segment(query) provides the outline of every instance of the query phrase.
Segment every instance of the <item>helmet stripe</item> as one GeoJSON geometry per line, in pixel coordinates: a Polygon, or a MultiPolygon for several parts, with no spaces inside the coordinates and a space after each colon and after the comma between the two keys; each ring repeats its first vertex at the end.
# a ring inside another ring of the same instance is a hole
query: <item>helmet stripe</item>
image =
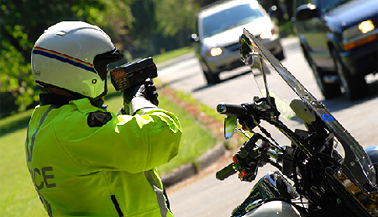
{"type": "Polygon", "coordinates": [[[92,64],[70,56],[51,50],[40,47],[34,47],[32,51],[32,54],[36,54],[43,55],[43,56],[55,59],[65,63],[71,64],[72,65],[86,70],[92,72],[97,73],[94,68],[92,64]]]}

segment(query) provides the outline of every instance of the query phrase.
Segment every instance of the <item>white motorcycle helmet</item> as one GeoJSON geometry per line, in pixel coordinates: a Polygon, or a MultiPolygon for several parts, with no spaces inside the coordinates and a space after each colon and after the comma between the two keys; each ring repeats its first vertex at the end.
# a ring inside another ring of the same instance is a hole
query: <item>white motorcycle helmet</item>
{"type": "Polygon", "coordinates": [[[34,78],[36,83],[44,87],[53,86],[66,90],[76,95],[87,97],[96,100],[107,93],[106,79],[107,75],[107,65],[111,62],[120,60],[123,56],[116,48],[107,34],[98,27],[81,21],[64,21],[52,26],[46,30],[39,38],[34,45],[31,56],[31,65],[34,78]]]}

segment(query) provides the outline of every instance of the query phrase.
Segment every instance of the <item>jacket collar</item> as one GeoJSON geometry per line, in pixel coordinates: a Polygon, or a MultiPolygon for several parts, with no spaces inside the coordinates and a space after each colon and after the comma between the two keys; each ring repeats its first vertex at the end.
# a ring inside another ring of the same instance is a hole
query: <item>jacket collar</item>
{"type": "MultiPolygon", "coordinates": [[[[64,105],[69,104],[69,101],[81,99],[77,97],[59,95],[42,93],[41,95],[40,93],[40,104],[41,106],[48,105],[56,105],[59,107],[64,105]]],[[[93,106],[99,107],[99,108],[106,109],[106,107],[104,108],[103,103],[105,102],[102,100],[98,100],[96,101],[90,101],[93,106]]]]}

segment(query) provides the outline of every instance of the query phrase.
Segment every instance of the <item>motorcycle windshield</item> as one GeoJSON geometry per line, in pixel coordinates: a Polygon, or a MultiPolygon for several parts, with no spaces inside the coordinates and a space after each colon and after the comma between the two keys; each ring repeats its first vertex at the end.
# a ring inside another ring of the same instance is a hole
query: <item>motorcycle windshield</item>
{"type": "Polygon", "coordinates": [[[323,121],[329,132],[333,133],[343,148],[344,152],[344,158],[342,161],[342,173],[355,184],[364,192],[369,192],[376,181],[373,166],[369,157],[360,145],[336,119],[321,102],[320,102],[282,65],[269,51],[264,48],[260,41],[244,28],[243,34],[240,38],[240,54],[243,62],[251,67],[252,72],[263,95],[274,97],[278,108],[281,114],[290,115],[286,106],[278,105],[285,104],[285,99],[281,98],[277,99],[275,94],[283,90],[272,92],[270,86],[275,88],[277,80],[270,79],[271,74],[278,74],[281,85],[284,84],[294,97],[299,98],[323,121]]]}

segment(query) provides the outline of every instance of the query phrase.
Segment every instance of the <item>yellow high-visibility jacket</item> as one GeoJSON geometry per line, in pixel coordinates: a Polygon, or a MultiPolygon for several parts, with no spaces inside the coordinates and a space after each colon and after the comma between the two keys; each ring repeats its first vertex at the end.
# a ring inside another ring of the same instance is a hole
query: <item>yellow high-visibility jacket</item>
{"type": "Polygon", "coordinates": [[[156,171],[155,167],[168,162],[178,153],[179,143],[181,135],[181,127],[176,115],[158,108],[150,110],[143,114],[139,113],[132,115],[116,115],[101,108],[92,105],[87,98],[70,101],[60,106],[48,103],[37,106],[32,114],[25,144],[27,165],[40,198],[49,216],[144,216],[148,217],[161,216],[173,216],[167,206],[167,198],[163,191],[163,185],[156,171]]]}

